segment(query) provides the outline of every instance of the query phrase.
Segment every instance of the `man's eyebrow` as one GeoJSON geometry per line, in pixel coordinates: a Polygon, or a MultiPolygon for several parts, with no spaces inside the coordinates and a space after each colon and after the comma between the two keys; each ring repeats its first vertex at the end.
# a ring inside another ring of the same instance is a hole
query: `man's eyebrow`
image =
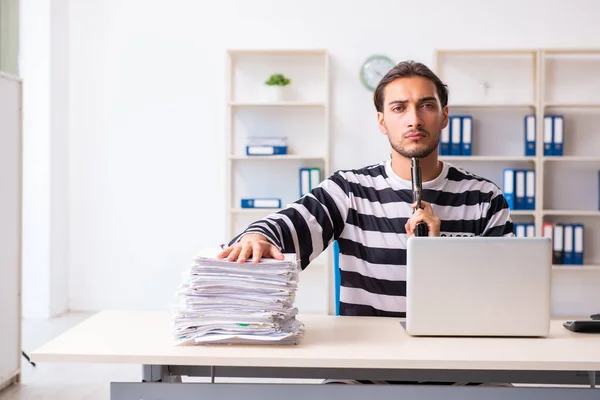
{"type": "MultiPolygon", "coordinates": [[[[429,96],[418,99],[420,100],[417,101],[421,103],[423,102],[430,101],[436,101],[436,98],[433,96],[429,96]]],[[[388,105],[399,104],[405,104],[409,101],[407,100],[393,100],[389,102],[388,105]]]]}

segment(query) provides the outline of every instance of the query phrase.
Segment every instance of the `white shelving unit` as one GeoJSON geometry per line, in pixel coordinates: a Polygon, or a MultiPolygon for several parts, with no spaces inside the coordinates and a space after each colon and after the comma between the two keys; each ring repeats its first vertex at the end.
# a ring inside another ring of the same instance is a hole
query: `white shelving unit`
{"type": "Polygon", "coordinates": [[[20,381],[21,353],[21,277],[22,194],[22,83],[19,78],[0,73],[0,222],[0,376],[0,390],[11,383],[20,381]]]}
{"type": "Polygon", "coordinates": [[[466,157],[452,156],[440,157],[457,165],[491,179],[501,186],[503,168],[526,168],[536,170],[536,208],[532,211],[512,211],[515,222],[535,222],[537,236],[541,236],[543,222],[583,223],[585,227],[584,238],[584,267],[568,265],[554,267],[559,270],[569,268],[584,271],[600,270],[600,247],[595,246],[600,236],[599,188],[598,175],[600,168],[600,143],[597,132],[600,121],[600,79],[597,73],[600,68],[600,50],[578,49],[555,50],[551,49],[521,49],[517,50],[440,50],[435,53],[435,71],[450,88],[449,110],[451,115],[464,113],[473,115],[473,156],[466,157]],[[564,133],[563,156],[543,156],[543,119],[546,114],[564,114],[564,133]],[[536,115],[536,157],[525,157],[524,125],[523,118],[532,113],[536,115]]]}
{"type": "MultiPolygon", "coordinates": [[[[227,227],[227,241],[254,221],[279,210],[278,208],[262,209],[241,209],[241,198],[279,198],[283,207],[300,198],[299,168],[321,168],[321,180],[331,175],[330,158],[330,123],[329,56],[326,50],[285,50],[231,50],[227,52],[226,133],[227,184],[226,205],[227,227]],[[266,156],[247,156],[245,149],[249,137],[286,137],[288,153],[284,155],[266,156]],[[273,101],[270,92],[272,88],[264,84],[270,74],[281,73],[292,80],[287,88],[286,98],[273,101]]],[[[325,251],[322,256],[313,261],[302,277],[306,282],[312,278],[306,272],[318,275],[314,279],[324,280],[329,288],[332,281],[331,251],[325,251]]],[[[330,294],[326,291],[312,299],[298,299],[305,302],[304,310],[330,310],[330,294]]]]}

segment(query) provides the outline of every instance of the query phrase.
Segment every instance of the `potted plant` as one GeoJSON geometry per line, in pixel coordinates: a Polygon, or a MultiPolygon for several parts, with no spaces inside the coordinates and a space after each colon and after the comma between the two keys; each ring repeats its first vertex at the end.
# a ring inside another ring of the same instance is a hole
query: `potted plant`
{"type": "Polygon", "coordinates": [[[271,88],[271,99],[274,101],[279,101],[284,100],[286,96],[284,94],[284,88],[291,83],[290,79],[284,75],[280,73],[276,73],[271,75],[267,81],[264,83],[271,88]]]}

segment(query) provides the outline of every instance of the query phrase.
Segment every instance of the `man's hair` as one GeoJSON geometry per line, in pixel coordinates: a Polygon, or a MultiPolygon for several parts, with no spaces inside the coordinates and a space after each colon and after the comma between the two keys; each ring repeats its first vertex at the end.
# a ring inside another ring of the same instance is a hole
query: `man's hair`
{"type": "Polygon", "coordinates": [[[425,65],[421,63],[410,60],[408,61],[400,62],[389,71],[381,80],[378,84],[374,92],[374,103],[375,107],[378,112],[383,112],[384,94],[385,87],[391,82],[399,78],[418,77],[423,77],[428,79],[435,84],[442,107],[446,106],[448,102],[448,87],[440,80],[438,76],[425,65]]]}

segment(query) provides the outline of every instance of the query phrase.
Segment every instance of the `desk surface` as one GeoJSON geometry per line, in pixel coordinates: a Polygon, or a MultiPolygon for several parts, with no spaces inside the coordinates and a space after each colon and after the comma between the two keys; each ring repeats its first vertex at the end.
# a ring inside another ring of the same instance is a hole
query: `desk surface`
{"type": "Polygon", "coordinates": [[[147,311],[102,311],[34,351],[30,356],[34,362],[76,362],[175,365],[336,368],[446,369],[517,370],[560,370],[564,371],[585,370],[600,370],[600,335],[572,333],[561,326],[562,320],[552,321],[550,337],[545,338],[425,338],[408,336],[397,318],[363,317],[341,317],[321,315],[301,315],[297,318],[306,325],[305,334],[296,345],[198,345],[176,346],[172,336],[171,313],[147,311]]]}

